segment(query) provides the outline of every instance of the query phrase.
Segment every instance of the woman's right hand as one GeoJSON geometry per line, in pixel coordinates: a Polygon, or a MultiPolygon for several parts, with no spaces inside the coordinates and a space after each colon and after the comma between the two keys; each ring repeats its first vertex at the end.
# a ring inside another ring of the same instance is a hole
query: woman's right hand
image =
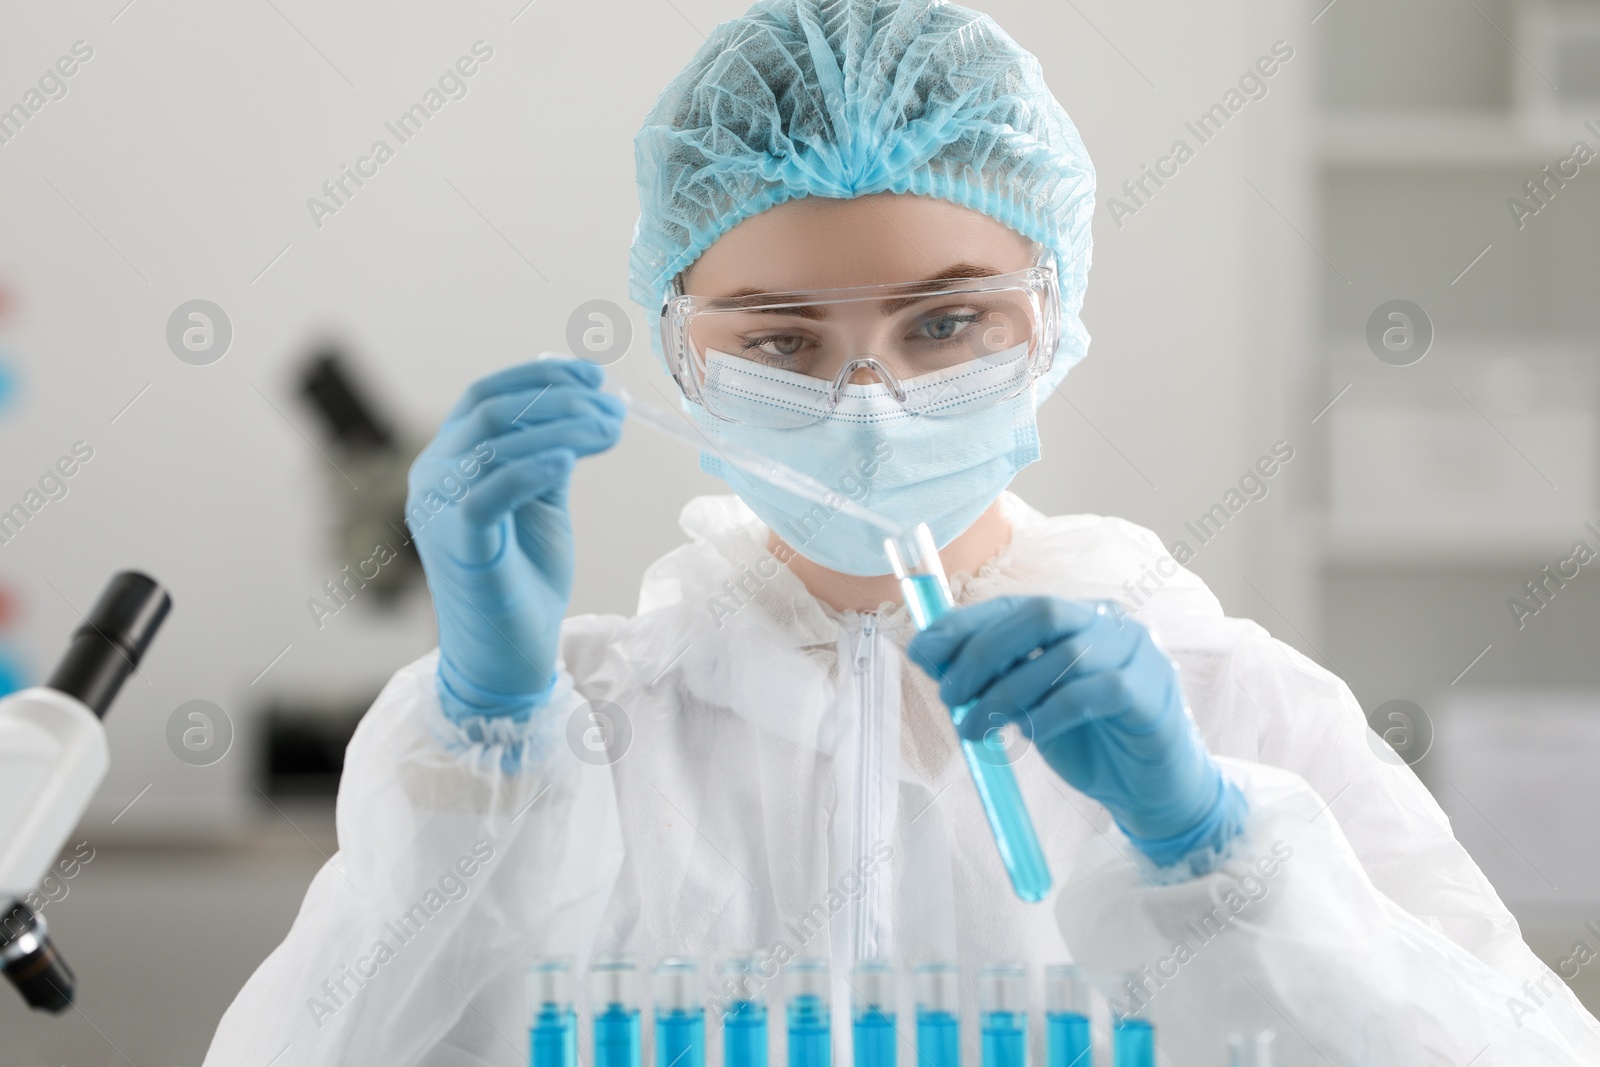
{"type": "Polygon", "coordinates": [[[554,682],[560,626],[565,615],[573,581],[573,541],[567,506],[570,476],[577,457],[605,451],[619,439],[624,408],[616,398],[599,392],[601,369],[582,360],[540,359],[488,375],[470,386],[410,469],[406,514],[432,594],[439,629],[439,690],[444,709],[456,722],[473,715],[524,718],[545,701],[554,682]]]}

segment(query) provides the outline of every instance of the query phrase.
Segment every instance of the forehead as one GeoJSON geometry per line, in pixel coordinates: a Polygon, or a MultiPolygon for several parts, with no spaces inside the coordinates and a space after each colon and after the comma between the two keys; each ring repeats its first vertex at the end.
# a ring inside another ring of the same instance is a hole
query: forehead
{"type": "Polygon", "coordinates": [[[686,293],[715,297],[752,289],[777,292],[887,284],[924,278],[948,271],[957,264],[977,264],[999,273],[1023,269],[1031,263],[1030,242],[1003,224],[971,209],[929,197],[886,193],[846,200],[811,197],[789,201],[745,220],[715,241],[683,275],[686,293]]]}

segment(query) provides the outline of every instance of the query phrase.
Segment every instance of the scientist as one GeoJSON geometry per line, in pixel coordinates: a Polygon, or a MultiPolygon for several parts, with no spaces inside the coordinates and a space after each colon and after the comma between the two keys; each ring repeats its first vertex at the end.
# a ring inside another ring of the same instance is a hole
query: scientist
{"type": "Polygon", "coordinates": [[[849,966],[862,959],[954,960],[968,977],[990,960],[1078,961],[1138,975],[1120,994],[1145,1004],[1172,1063],[1221,1064],[1227,1031],[1276,1027],[1283,1064],[1600,1064],[1600,1026],[1522,943],[1517,926],[1413,773],[1375,756],[1361,710],[1344,684],[1247,621],[1228,618],[1200,579],[1179,568],[1137,606],[1117,602],[1128,580],[1166,556],[1151,532],[1112,517],[1042,515],[1005,490],[1040,453],[1034,412],[1088,349],[1081,320],[1096,184],[1083,143],[1030,56],[987,17],[937,0],[765,0],[717,29],[655,104],[635,142],[641,213],[630,256],[632,295],[660,322],[659,353],[708,443],[702,462],[738,495],[693,499],[681,517],[688,540],[647,569],[633,617],[566,617],[575,548],[566,504],[575,462],[617,442],[623,412],[590,364],[553,358],[511,367],[472,384],[411,470],[414,497],[489,451],[471,487],[415,532],[438,617],[439,649],[395,673],[352,739],[337,803],[339,851],[315,877],[289,935],[252,976],[218,1026],[208,1065],[525,1063],[524,966],[537,955],[723,958],[754,953],[766,980],[799,955],[830,959],[841,1020],[849,966]],[[753,480],[718,457],[721,441],[752,447],[861,498],[892,520],[930,523],[960,609],[915,635],[874,529],[753,480]],[[971,734],[1014,720],[1024,738],[1014,766],[1059,889],[1044,904],[1014,894],[961,756],[947,708],[978,699],[971,734]]]}

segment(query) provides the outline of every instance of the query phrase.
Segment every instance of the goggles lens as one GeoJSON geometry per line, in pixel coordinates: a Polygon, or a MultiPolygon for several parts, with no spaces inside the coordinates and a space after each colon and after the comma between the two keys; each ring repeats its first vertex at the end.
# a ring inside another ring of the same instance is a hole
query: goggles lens
{"type": "Polygon", "coordinates": [[[859,417],[887,391],[908,413],[940,416],[1013,398],[1048,368],[1057,340],[1057,300],[1054,268],[1040,264],[1017,272],[986,277],[725,298],[674,295],[664,305],[661,325],[664,350],[685,393],[719,419],[770,426],[799,426],[830,417],[859,417]]]}

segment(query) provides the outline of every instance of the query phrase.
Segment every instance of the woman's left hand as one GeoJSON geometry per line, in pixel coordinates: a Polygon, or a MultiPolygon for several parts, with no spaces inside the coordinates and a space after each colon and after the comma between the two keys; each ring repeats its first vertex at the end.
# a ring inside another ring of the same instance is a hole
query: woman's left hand
{"type": "Polygon", "coordinates": [[[1047,596],[998,598],[946,614],[911,642],[907,654],[939,682],[940,696],[951,709],[978,701],[957,727],[964,739],[979,740],[987,731],[1015,721],[1051,767],[1072,786],[1106,806],[1124,831],[1160,864],[1178,859],[1159,846],[1205,837],[1208,825],[1223,816],[1229,790],[1187,711],[1176,668],[1145,628],[1110,601],[1086,602],[1047,596]]]}

